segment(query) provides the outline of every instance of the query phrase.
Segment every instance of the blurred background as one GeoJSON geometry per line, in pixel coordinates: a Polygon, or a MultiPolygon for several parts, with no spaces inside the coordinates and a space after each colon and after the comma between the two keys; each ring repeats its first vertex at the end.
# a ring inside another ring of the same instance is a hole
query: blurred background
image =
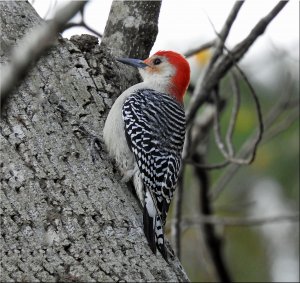
{"type": "MultiPolygon", "coordinates": [[[[266,125],[266,135],[258,150],[255,161],[249,166],[241,166],[228,172],[228,168],[208,171],[215,215],[219,217],[236,217],[241,220],[249,220],[298,214],[299,208],[299,1],[290,1],[271,23],[264,34],[256,41],[239,65],[244,70],[255,89],[261,104],[264,117],[270,116],[270,123],[266,125]],[[275,107],[282,100],[281,106],[275,107]]],[[[221,235],[225,260],[235,282],[299,282],[299,222],[290,220],[280,221],[273,221],[224,223],[217,225],[217,232],[221,235]]],[[[217,37],[214,30],[220,31],[235,1],[163,0],[159,21],[159,34],[152,50],[169,49],[184,53],[217,37]]],[[[200,226],[195,224],[185,224],[182,234],[181,261],[191,281],[213,282],[215,279],[203,249],[204,244],[200,226]]],[[[247,35],[256,23],[274,7],[277,1],[246,1],[241,10],[232,28],[226,43],[227,49],[233,47],[247,35]]],[[[254,106],[245,83],[241,80],[241,109],[239,113],[233,139],[234,146],[238,151],[250,137],[257,125],[254,106]]],[[[193,168],[187,165],[185,172],[183,207],[183,219],[200,219],[199,210],[199,199],[201,187],[195,178],[193,168]]],[[[109,13],[111,0],[100,1],[95,0],[88,3],[84,12],[85,23],[102,35],[109,13]]],[[[196,84],[208,63],[213,50],[208,49],[189,58],[192,71],[192,85],[196,84]]],[[[68,1],[30,0],[32,4],[42,18],[48,19],[52,17],[56,9],[68,1]]],[[[214,164],[223,160],[211,132],[207,149],[206,163],[214,164]]],[[[226,107],[221,116],[221,127],[227,129],[232,107],[226,107]]],[[[64,31],[63,36],[68,38],[73,34],[91,33],[83,28],[72,28],[64,31]]],[[[226,77],[222,82],[220,92],[223,96],[230,91],[229,81],[226,77]]],[[[172,221],[172,213],[169,213],[167,228],[172,221]]],[[[78,15],[71,22],[80,21],[78,15]]],[[[233,104],[229,98],[228,105],[233,104]]],[[[186,104],[190,103],[187,96],[186,104]]]]}

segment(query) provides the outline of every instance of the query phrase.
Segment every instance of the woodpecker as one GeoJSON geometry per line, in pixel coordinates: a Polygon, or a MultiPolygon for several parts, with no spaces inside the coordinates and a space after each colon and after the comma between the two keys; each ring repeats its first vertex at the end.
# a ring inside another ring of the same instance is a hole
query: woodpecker
{"type": "Polygon", "coordinates": [[[185,114],[183,104],[183,99],[190,80],[190,69],[189,64],[183,56],[173,51],[159,51],[145,60],[126,58],[116,59],[120,62],[138,68],[143,81],[127,89],[117,98],[108,115],[103,132],[104,141],[110,154],[116,161],[125,181],[132,179],[138,197],[143,207],[143,220],[144,232],[153,253],[158,249],[167,262],[167,256],[163,228],[165,224],[168,211],[175,189],[181,164],[181,158],[185,135],[185,114]]]}

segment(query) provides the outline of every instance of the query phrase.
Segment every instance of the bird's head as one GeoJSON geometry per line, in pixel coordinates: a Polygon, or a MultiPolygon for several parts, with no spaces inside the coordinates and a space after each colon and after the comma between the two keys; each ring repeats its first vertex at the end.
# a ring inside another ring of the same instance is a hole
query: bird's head
{"type": "Polygon", "coordinates": [[[144,81],[148,87],[151,87],[159,91],[167,93],[174,96],[179,102],[183,102],[183,97],[190,81],[190,68],[189,64],[185,58],[180,54],[173,51],[158,51],[153,55],[145,60],[126,58],[116,59],[120,62],[139,68],[139,71],[144,81]]]}

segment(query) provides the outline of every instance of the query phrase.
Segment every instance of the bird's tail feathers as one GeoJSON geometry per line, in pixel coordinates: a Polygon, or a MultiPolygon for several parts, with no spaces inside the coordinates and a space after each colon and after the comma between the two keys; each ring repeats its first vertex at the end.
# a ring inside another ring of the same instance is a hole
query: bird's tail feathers
{"type": "Polygon", "coordinates": [[[144,207],[143,216],[144,232],[148,241],[150,247],[154,254],[156,254],[156,248],[158,249],[166,261],[167,261],[167,252],[165,246],[165,242],[163,230],[163,224],[160,216],[155,205],[151,194],[147,188],[145,196],[145,203],[144,207]]]}

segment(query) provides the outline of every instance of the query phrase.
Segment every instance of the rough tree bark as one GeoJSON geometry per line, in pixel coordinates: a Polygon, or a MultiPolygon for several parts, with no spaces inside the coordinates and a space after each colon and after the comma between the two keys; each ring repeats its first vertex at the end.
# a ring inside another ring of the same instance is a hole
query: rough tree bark
{"type": "Polygon", "coordinates": [[[101,46],[103,46],[107,49],[115,56],[124,56],[143,59],[145,56],[145,50],[150,50],[152,47],[157,35],[158,29],[157,23],[162,0],[150,1],[124,1],[126,2],[115,0],[112,4],[108,20],[101,43],[101,46]],[[132,44],[123,44],[125,40],[132,44]]]}
{"type": "MultiPolygon", "coordinates": [[[[29,282],[40,281],[83,281],[87,282],[104,281],[189,281],[178,260],[173,258],[168,265],[160,255],[153,255],[143,234],[141,209],[136,199],[125,184],[121,184],[119,175],[105,151],[102,141],[102,130],[105,118],[117,94],[128,85],[128,79],[124,78],[120,68],[105,48],[100,48],[94,37],[86,36],[82,38],[75,37],[72,42],[60,37],[54,47],[42,57],[9,99],[3,109],[1,121],[1,267],[0,282],[17,281],[29,282]]],[[[40,23],[41,19],[27,2],[5,2],[0,2],[2,36],[1,41],[1,63],[7,62],[10,50],[24,34],[40,23]]],[[[152,44],[144,51],[149,52],[152,44]]]]}

